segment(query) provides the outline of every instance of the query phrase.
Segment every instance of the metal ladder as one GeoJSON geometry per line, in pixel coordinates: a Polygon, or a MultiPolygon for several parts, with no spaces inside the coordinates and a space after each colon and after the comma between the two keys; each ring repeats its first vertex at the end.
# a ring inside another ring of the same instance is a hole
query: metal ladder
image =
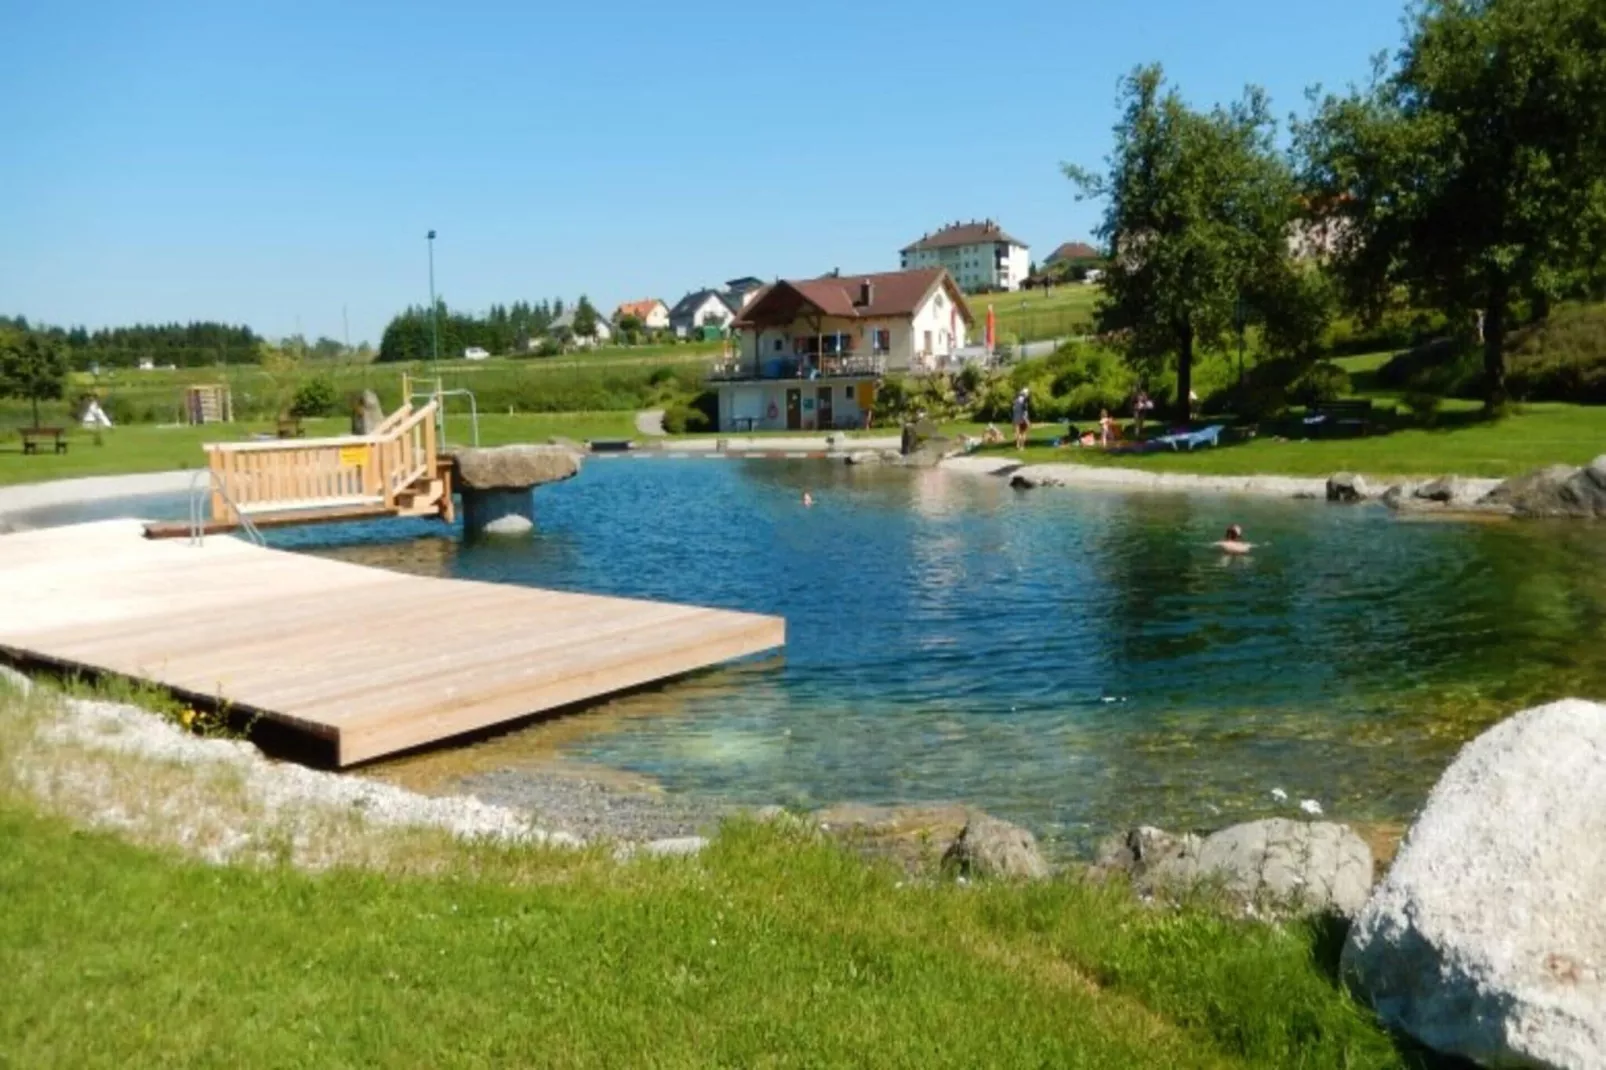
{"type": "Polygon", "coordinates": [[[234,501],[226,486],[215,471],[209,467],[195,472],[190,485],[189,515],[190,531],[189,544],[198,547],[204,545],[207,509],[211,493],[215,493],[227,503],[238,519],[240,527],[250,541],[260,547],[266,547],[266,542],[259,529],[234,501]],[[202,476],[208,477],[206,487],[202,487],[202,476]]]}

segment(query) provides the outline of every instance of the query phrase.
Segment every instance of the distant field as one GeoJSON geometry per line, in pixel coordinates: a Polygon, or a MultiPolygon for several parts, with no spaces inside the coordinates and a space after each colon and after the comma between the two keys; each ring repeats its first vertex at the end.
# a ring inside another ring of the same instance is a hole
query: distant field
{"type": "Polygon", "coordinates": [[[1087,333],[1091,330],[1094,306],[1100,293],[1099,287],[1072,283],[1054,289],[974,295],[967,299],[975,318],[974,336],[978,341],[982,337],[988,305],[994,307],[999,343],[1012,343],[1058,338],[1087,333]]]}

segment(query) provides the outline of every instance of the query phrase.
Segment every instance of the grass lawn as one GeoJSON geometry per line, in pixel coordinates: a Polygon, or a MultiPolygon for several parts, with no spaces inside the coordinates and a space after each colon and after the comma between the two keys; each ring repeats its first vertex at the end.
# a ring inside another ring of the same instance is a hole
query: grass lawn
{"type": "Polygon", "coordinates": [[[73,829],[16,798],[0,798],[0,974],[10,979],[0,1009],[0,1065],[55,1067],[178,1065],[281,1066],[765,1066],[1394,1067],[1414,1064],[1329,979],[1333,935],[1319,926],[1272,929],[1193,911],[1146,910],[1123,891],[1060,881],[1036,887],[919,885],[799,834],[754,827],[727,830],[703,858],[618,866],[597,855],[557,855],[532,849],[444,846],[435,877],[205,866],[73,829]]]}
{"type": "Polygon", "coordinates": [[[974,295],[966,297],[976,321],[972,333],[977,342],[984,336],[986,311],[990,303],[994,308],[999,341],[1003,343],[1065,337],[1088,332],[1092,327],[1093,308],[1100,292],[1098,287],[1073,283],[1051,289],[974,295]]]}
{"type": "MultiPolygon", "coordinates": [[[[48,453],[24,455],[17,437],[0,441],[0,485],[86,476],[199,468],[207,462],[202,443],[245,439],[254,432],[273,432],[272,423],[237,423],[201,427],[136,424],[104,431],[97,446],[93,433],[75,430],[70,435],[69,452],[59,455],[48,453]]],[[[544,442],[555,436],[578,440],[635,437],[634,414],[627,412],[480,415],[480,443],[487,446],[521,442],[544,442]]],[[[450,444],[467,444],[471,434],[467,412],[453,407],[448,414],[447,433],[450,444]]],[[[347,419],[306,420],[304,426],[308,436],[348,434],[347,419]]]]}
{"type": "MultiPolygon", "coordinates": [[[[1343,470],[1378,476],[1446,475],[1505,477],[1553,463],[1583,464],[1606,452],[1606,408],[1551,403],[1533,404],[1499,421],[1483,421],[1475,405],[1447,403],[1437,426],[1364,436],[1280,441],[1266,436],[1183,453],[1109,454],[1097,449],[1058,449],[1050,445],[1066,425],[1043,425],[1033,431],[1032,444],[1024,453],[997,447],[983,449],[983,453],[1003,453],[1033,463],[1064,462],[1131,467],[1155,471],[1229,475],[1271,474],[1319,477],[1343,470]]],[[[982,429],[976,425],[958,425],[955,430],[979,436],[982,429]]]]}

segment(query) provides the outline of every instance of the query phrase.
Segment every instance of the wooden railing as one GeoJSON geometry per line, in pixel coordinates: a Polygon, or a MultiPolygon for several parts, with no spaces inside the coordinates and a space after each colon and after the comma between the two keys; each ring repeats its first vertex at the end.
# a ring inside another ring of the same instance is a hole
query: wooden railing
{"type": "Polygon", "coordinates": [[[434,419],[438,402],[432,401],[417,409],[407,405],[387,419],[373,435],[207,444],[209,465],[223,491],[212,494],[211,510],[214,521],[239,522],[241,515],[367,506],[395,507],[398,493],[435,470],[437,455],[434,419]]]}

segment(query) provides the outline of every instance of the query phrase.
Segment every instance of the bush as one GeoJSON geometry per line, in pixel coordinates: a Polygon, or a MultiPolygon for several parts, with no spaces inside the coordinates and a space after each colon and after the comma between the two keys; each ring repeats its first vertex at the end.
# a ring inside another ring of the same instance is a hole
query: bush
{"type": "Polygon", "coordinates": [[[1380,385],[1404,392],[1410,391],[1455,397],[1476,398],[1482,395],[1483,374],[1481,354],[1463,339],[1439,339],[1395,355],[1378,369],[1377,378],[1380,385]]]}
{"type": "Polygon", "coordinates": [[[1438,395],[1423,391],[1410,391],[1402,396],[1402,402],[1417,420],[1426,424],[1435,423],[1442,400],[1438,395]]]}
{"type": "Polygon", "coordinates": [[[676,434],[705,430],[709,427],[711,422],[705,413],[683,401],[668,406],[664,411],[663,426],[667,433],[676,434]]]}
{"type": "Polygon", "coordinates": [[[293,396],[289,410],[290,415],[299,418],[323,417],[335,414],[341,405],[336,387],[327,377],[319,376],[307,380],[298,387],[293,396]]]}
{"type": "Polygon", "coordinates": [[[1514,397],[1532,400],[1547,400],[1606,404],[1606,305],[1568,305],[1557,308],[1547,320],[1511,333],[1507,348],[1508,388],[1514,397]]]}
{"type": "Polygon", "coordinates": [[[1308,408],[1321,403],[1332,401],[1351,392],[1351,382],[1349,374],[1337,365],[1324,360],[1312,364],[1300,371],[1288,387],[1289,400],[1308,408]]]}

